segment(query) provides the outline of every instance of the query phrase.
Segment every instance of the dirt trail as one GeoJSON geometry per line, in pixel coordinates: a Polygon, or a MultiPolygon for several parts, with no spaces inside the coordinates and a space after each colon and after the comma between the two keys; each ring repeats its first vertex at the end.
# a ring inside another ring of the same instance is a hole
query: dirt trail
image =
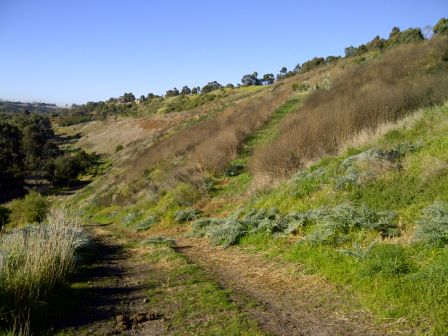
{"type": "Polygon", "coordinates": [[[138,258],[132,249],[123,248],[122,242],[106,231],[95,228],[92,232],[95,244],[94,255],[95,263],[82,266],[72,281],[77,284],[71,293],[67,293],[67,300],[71,297],[79,303],[74,308],[77,312],[69,312],[69,316],[59,317],[53,329],[64,330],[64,334],[97,336],[106,335],[165,335],[166,329],[165,320],[157,312],[153,312],[146,302],[148,288],[147,281],[150,271],[148,263],[142,258],[138,258]]]}
{"type": "Polygon", "coordinates": [[[295,268],[280,261],[268,261],[258,255],[248,254],[237,248],[230,248],[226,249],[211,247],[205,240],[181,238],[177,240],[178,250],[188,257],[190,261],[197,264],[208,272],[218,281],[220,285],[233,291],[233,298],[253,319],[257,320],[261,328],[272,335],[365,335],[383,335],[387,334],[384,330],[379,331],[374,327],[368,312],[361,310],[349,295],[336,288],[317,276],[305,275],[298,266],[295,268]]]}
{"type": "MultiPolygon", "coordinates": [[[[388,335],[384,329],[380,330],[374,327],[370,314],[362,309],[348,293],[336,288],[318,276],[305,274],[299,265],[288,264],[280,260],[269,260],[258,254],[251,254],[236,247],[226,249],[210,246],[205,239],[183,238],[176,239],[176,251],[186,256],[189,261],[199,266],[216,282],[223,288],[231,291],[230,298],[248,318],[256,322],[263,331],[270,335],[306,336],[343,335],[388,335]]],[[[177,334],[170,325],[170,311],[176,307],[165,307],[167,303],[152,304],[146,300],[152,277],[157,277],[158,270],[140,254],[145,252],[135,248],[124,247],[126,243],[138,241],[142,237],[119,231],[120,239],[112,233],[96,228],[93,233],[97,243],[96,262],[83,268],[73,281],[84,285],[73,294],[81,303],[81,310],[78,304],[76,313],[59,320],[54,329],[63,330],[66,335],[166,335],[177,334]]]]}

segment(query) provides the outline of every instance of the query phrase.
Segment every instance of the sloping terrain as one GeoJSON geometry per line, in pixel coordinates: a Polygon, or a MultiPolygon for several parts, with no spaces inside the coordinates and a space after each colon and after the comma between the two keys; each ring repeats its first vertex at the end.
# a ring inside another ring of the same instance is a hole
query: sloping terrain
{"type": "MultiPolygon", "coordinates": [[[[73,332],[96,330],[107,333],[123,321],[126,328],[114,332],[139,334],[140,327],[157,328],[145,333],[223,335],[388,335],[443,335],[447,333],[447,241],[448,187],[447,128],[448,123],[447,38],[437,38],[355,58],[348,57],[278,81],[274,85],[244,93],[247,88],[236,88],[234,99],[215,100],[211,109],[206,105],[187,111],[155,114],[143,117],[92,122],[60,130],[83,135],[76,146],[104,153],[111,164],[109,170],[67,200],[68,204],[82,209],[84,217],[91,223],[102,223],[110,238],[104,246],[123,246],[124,254],[112,254],[112,262],[123,276],[113,272],[102,279],[88,280],[101,291],[111,280],[113,295],[120,303],[109,305],[113,312],[98,321],[83,321],[73,332]],[[130,316],[141,311],[149,321],[133,323],[130,316]],[[126,283],[142,279],[142,286],[126,292],[126,283]]],[[[100,299],[86,310],[102,309],[100,299]]]]}

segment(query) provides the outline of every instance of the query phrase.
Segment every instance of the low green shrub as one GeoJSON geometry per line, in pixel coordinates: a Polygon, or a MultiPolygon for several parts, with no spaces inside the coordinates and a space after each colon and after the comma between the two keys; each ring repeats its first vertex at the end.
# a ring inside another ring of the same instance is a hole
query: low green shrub
{"type": "Polygon", "coordinates": [[[225,173],[225,176],[232,177],[237,176],[241,174],[245,171],[245,167],[243,164],[239,163],[233,163],[228,167],[227,167],[224,173],[225,173]]]}
{"type": "Polygon", "coordinates": [[[240,218],[238,213],[226,219],[206,219],[198,221],[193,224],[192,231],[192,236],[207,236],[212,244],[228,246],[237,243],[240,237],[246,234],[264,233],[285,235],[290,234],[303,234],[303,240],[315,244],[327,244],[336,246],[344,243],[351,239],[350,233],[362,230],[376,231],[383,237],[391,237],[399,235],[400,231],[395,222],[396,213],[389,211],[375,211],[365,206],[355,206],[347,202],[334,207],[323,207],[303,212],[294,212],[286,215],[280,214],[277,208],[253,210],[240,218]]]}
{"type": "Polygon", "coordinates": [[[155,237],[151,237],[143,241],[142,243],[147,244],[159,245],[163,245],[174,248],[176,246],[176,242],[175,239],[167,237],[161,236],[153,236],[155,237]]]}
{"type": "Polygon", "coordinates": [[[138,232],[145,231],[149,229],[158,222],[158,218],[152,215],[147,217],[146,218],[138,223],[135,228],[138,232]]]}
{"type": "Polygon", "coordinates": [[[422,216],[417,222],[417,228],[414,235],[414,240],[417,241],[427,243],[431,245],[435,245],[442,246],[448,244],[448,207],[446,203],[436,202],[425,208],[422,212],[422,216]]]}
{"type": "Polygon", "coordinates": [[[133,224],[141,215],[142,214],[138,211],[133,211],[135,212],[130,212],[123,216],[121,220],[122,224],[125,226],[129,226],[133,224]]]}
{"type": "Polygon", "coordinates": [[[41,222],[45,217],[47,213],[49,205],[48,199],[35,191],[31,191],[22,199],[18,199],[14,200],[9,203],[8,207],[10,211],[10,225],[13,227],[19,226],[23,226],[27,224],[31,224],[37,222],[41,222]]]}
{"type": "Polygon", "coordinates": [[[229,218],[223,223],[218,225],[214,225],[210,227],[206,234],[209,240],[212,245],[221,245],[224,247],[228,247],[237,243],[242,236],[247,232],[247,227],[244,222],[239,221],[235,219],[229,218]]]}
{"type": "Polygon", "coordinates": [[[122,150],[124,149],[122,148],[124,148],[122,144],[120,144],[115,147],[115,151],[116,153],[122,150]]]}
{"type": "Polygon", "coordinates": [[[356,207],[350,204],[342,204],[332,208],[322,208],[311,211],[310,218],[315,224],[311,232],[304,239],[316,244],[320,244],[324,243],[328,244],[337,245],[344,243],[350,238],[349,234],[356,230],[365,229],[378,231],[384,236],[394,236],[399,235],[399,229],[394,223],[396,214],[390,211],[376,212],[365,206],[356,207]]]}
{"type": "Polygon", "coordinates": [[[192,208],[190,209],[186,209],[177,211],[175,215],[175,221],[179,223],[183,223],[185,222],[194,220],[199,218],[200,217],[202,212],[201,211],[197,209],[192,208]]]}

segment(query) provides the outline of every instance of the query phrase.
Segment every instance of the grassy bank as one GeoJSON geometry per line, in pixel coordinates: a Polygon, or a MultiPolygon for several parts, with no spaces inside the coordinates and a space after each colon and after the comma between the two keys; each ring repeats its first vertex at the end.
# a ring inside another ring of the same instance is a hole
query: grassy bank
{"type": "Polygon", "coordinates": [[[420,334],[445,335],[448,330],[448,285],[445,280],[448,273],[447,253],[446,249],[448,226],[448,144],[446,135],[448,131],[448,105],[426,109],[391,128],[383,137],[364,142],[362,146],[351,148],[339,156],[325,158],[278,187],[260,192],[229,218],[199,220],[194,223],[192,234],[208,236],[212,243],[223,245],[239,244],[249,249],[303,264],[307,272],[320,274],[336,284],[348,287],[380,319],[390,319],[403,329],[410,328],[410,333],[420,334]]]}

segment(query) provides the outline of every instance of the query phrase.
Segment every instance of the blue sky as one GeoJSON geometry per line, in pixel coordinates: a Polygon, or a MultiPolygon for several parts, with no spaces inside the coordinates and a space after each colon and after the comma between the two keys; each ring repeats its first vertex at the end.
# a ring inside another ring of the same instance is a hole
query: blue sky
{"type": "Polygon", "coordinates": [[[282,66],[290,68],[315,56],[341,55],[347,46],[367,42],[376,35],[387,37],[392,27],[397,26],[402,29],[432,25],[440,18],[448,15],[448,0],[408,1],[351,1],[233,0],[219,1],[207,0],[172,1],[116,0],[0,0],[0,98],[11,100],[55,102],[60,105],[102,100],[132,92],[137,96],[151,92],[162,94],[169,88],[186,86],[202,86],[209,81],[216,80],[223,84],[240,82],[242,75],[256,71],[262,74],[269,72],[277,73],[282,66]]]}

